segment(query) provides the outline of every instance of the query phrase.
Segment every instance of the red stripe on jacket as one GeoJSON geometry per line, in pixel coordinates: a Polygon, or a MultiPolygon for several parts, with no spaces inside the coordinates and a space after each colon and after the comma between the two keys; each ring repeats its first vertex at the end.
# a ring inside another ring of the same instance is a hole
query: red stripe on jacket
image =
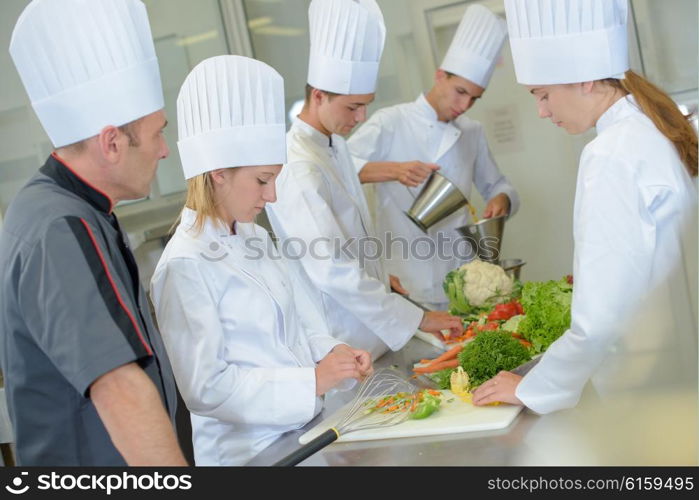
{"type": "Polygon", "coordinates": [[[85,227],[94,246],[110,283],[115,293],[119,303],[126,313],[127,314],[135,329],[141,342],[147,351],[148,355],[152,356],[154,354],[146,342],[139,327],[138,326],[131,312],[125,304],[112,277],[106,264],[106,262],[90,227],[84,219],[80,218],[81,221],[85,227]]]}

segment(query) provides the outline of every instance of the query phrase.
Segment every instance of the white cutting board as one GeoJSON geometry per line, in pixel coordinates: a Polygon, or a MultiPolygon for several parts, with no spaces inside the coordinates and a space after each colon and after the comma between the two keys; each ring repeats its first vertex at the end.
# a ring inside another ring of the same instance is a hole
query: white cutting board
{"type": "MultiPolygon", "coordinates": [[[[408,420],[393,426],[374,429],[368,429],[349,432],[340,435],[338,442],[360,441],[448,434],[503,429],[511,424],[523,407],[503,404],[490,407],[476,407],[469,403],[464,402],[449,391],[445,390],[442,397],[442,402],[438,411],[425,419],[417,420],[408,420]],[[447,401],[453,399],[452,403],[447,401]]],[[[337,424],[352,404],[351,402],[342,408],[299,438],[300,444],[306,444],[319,435],[337,424]]]]}

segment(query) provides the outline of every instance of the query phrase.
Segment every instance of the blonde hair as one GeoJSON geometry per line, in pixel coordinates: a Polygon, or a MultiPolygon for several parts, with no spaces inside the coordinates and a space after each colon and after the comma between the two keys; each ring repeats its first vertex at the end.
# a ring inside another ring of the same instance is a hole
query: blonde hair
{"type": "Polygon", "coordinates": [[[692,177],[697,177],[698,149],[698,143],[697,134],[690,122],[691,115],[685,116],[679,109],[676,103],[661,89],[633,71],[629,70],[625,74],[625,78],[621,80],[615,79],[608,79],[603,81],[627,94],[633,95],[641,110],[653,122],[657,129],[673,143],[683,163],[692,177]]]}
{"type": "MultiPolygon", "coordinates": [[[[226,228],[226,223],[220,216],[217,209],[217,202],[214,189],[214,183],[209,171],[187,180],[187,194],[185,203],[185,207],[197,212],[193,228],[196,234],[200,234],[207,219],[210,219],[221,224],[226,228]]],[[[171,233],[178,226],[181,221],[181,217],[178,217],[173,226],[171,233]]]]}

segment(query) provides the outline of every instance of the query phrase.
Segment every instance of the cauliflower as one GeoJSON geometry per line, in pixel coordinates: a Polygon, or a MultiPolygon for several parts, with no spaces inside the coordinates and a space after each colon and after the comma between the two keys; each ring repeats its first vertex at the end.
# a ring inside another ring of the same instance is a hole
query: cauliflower
{"type": "Polygon", "coordinates": [[[443,285],[446,294],[450,301],[450,311],[454,314],[466,315],[476,313],[480,309],[489,308],[498,303],[507,301],[514,292],[514,280],[506,274],[502,267],[479,260],[474,260],[447,274],[443,285]]]}

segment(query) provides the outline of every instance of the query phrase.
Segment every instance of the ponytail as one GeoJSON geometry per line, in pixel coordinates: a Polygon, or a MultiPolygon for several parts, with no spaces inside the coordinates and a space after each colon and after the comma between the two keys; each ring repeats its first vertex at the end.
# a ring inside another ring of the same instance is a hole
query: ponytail
{"type": "Polygon", "coordinates": [[[629,70],[625,74],[625,78],[620,80],[614,79],[605,80],[610,85],[628,94],[632,94],[641,110],[653,122],[657,129],[673,143],[683,163],[692,177],[697,177],[698,149],[698,143],[697,134],[689,120],[691,116],[685,116],[679,109],[676,104],[664,91],[633,71],[629,70]]]}

